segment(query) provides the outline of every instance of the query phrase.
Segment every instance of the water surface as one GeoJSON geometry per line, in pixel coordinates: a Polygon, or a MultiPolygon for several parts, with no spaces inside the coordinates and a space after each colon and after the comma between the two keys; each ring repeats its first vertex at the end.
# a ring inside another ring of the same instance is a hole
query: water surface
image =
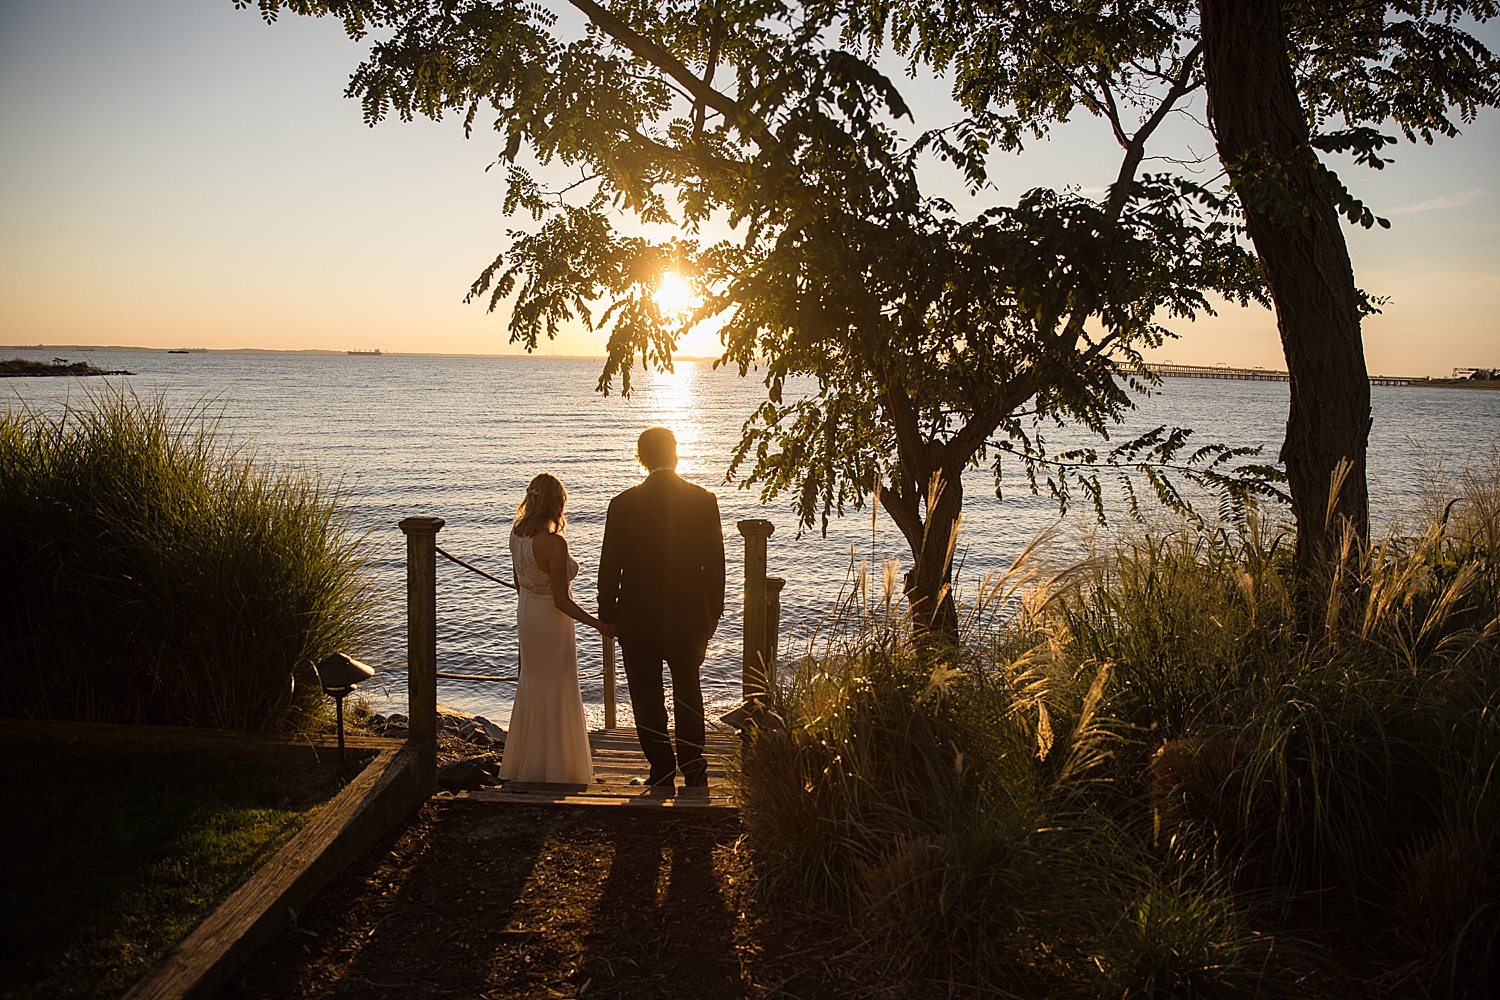
{"type": "MultiPolygon", "coordinates": [[[[209,405],[236,440],[252,442],[260,456],[310,465],[344,479],[379,555],[374,568],[386,593],[391,635],[374,657],[382,667],[382,704],[404,703],[404,537],[395,525],[416,513],[445,519],[439,545],[497,576],[509,578],[508,528],[527,481],[540,470],[557,474],[570,491],[568,540],[582,567],[574,595],[590,608],[606,503],[641,478],[632,450],[639,429],[661,422],[678,433],[682,475],[719,493],[729,556],[729,607],[704,666],[704,695],[721,711],[738,702],[742,545],[733,525],[741,518],[766,517],[777,526],[769,545],[769,571],[788,580],[783,596],[784,633],[805,634],[835,605],[853,558],[878,566],[887,555],[911,563],[904,541],[883,514],[872,520],[868,509],[834,521],[826,538],[815,531],[800,534],[785,499],[761,505],[758,493],[722,482],[743,421],[764,393],[758,381],[700,363],[681,363],[673,375],[640,375],[631,399],[595,393],[599,361],[539,358],[463,358],[93,352],[89,358],[101,368],[125,368],[137,374],[117,380],[144,396],[161,392],[175,406],[209,405]]],[[[1374,419],[1368,459],[1377,518],[1410,508],[1419,496],[1424,466],[1443,461],[1450,469],[1487,457],[1500,439],[1500,391],[1377,386],[1372,389],[1374,419]]],[[[1115,438],[1167,423],[1195,428],[1194,440],[1263,447],[1272,459],[1283,435],[1288,389],[1286,383],[1170,379],[1115,438]]],[[[514,600],[508,590],[439,560],[439,670],[457,673],[515,675],[514,600]]],[[[967,476],[961,586],[1010,561],[1036,534],[1058,520],[1055,503],[1029,493],[1018,468],[1007,468],[1003,499],[996,499],[991,473],[973,469],[967,476]]],[[[0,382],[9,405],[54,406],[103,388],[97,379],[43,378],[0,382]]],[[[508,719],[512,684],[441,680],[439,701],[502,721],[508,719]]],[[[584,697],[597,724],[602,713],[601,646],[594,632],[579,629],[584,697]]],[[[1049,449],[1085,440],[1075,432],[1053,432],[1049,449]]],[[[50,361],[51,352],[6,349],[6,353],[50,361]]],[[[628,725],[628,698],[620,671],[621,720],[628,725]]]]}

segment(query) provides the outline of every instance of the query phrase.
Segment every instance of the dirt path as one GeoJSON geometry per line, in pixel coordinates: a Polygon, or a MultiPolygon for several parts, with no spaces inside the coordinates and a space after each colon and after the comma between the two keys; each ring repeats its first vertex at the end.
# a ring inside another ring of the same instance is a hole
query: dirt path
{"type": "Polygon", "coordinates": [[[633,1000],[848,996],[852,987],[836,970],[837,943],[825,927],[763,918],[748,890],[747,859],[737,844],[740,828],[732,816],[697,815],[628,807],[563,808],[452,800],[430,802],[393,838],[353,864],[298,915],[298,922],[254,957],[223,996],[237,1000],[327,997],[629,998],[633,1000]]]}

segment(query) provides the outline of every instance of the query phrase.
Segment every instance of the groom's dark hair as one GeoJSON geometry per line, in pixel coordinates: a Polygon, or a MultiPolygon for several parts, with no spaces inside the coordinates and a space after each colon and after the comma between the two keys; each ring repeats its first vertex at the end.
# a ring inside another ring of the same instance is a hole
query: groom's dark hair
{"type": "Polygon", "coordinates": [[[640,462],[648,470],[666,467],[675,468],[677,460],[677,444],[674,433],[668,428],[663,426],[652,426],[643,431],[638,438],[637,455],[640,462]]]}

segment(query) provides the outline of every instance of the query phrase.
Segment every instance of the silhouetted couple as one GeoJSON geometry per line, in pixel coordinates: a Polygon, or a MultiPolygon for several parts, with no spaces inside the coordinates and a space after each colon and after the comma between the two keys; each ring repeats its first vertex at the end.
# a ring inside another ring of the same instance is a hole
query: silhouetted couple
{"type": "Polygon", "coordinates": [[[706,786],[705,720],[699,672],[724,607],[725,577],[723,536],[715,495],[676,476],[677,443],[670,429],[652,426],[639,436],[636,455],[648,474],[645,481],[615,497],[610,503],[599,563],[597,619],[573,601],[568,586],[578,570],[565,541],[567,492],[555,477],[542,473],[531,482],[516,517],[510,542],[518,600],[520,678],[499,776],[524,782],[591,783],[592,768],[577,672],[575,620],[619,639],[639,740],[650,766],[649,785],[669,790],[679,768],[688,787],[706,786]],[[677,751],[669,740],[663,683],[663,667],[671,671],[677,751]]]}

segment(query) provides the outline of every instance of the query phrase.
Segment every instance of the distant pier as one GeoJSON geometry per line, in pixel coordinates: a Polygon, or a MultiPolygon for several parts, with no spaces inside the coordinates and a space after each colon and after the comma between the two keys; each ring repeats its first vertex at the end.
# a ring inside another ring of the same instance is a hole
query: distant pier
{"type": "MultiPolygon", "coordinates": [[[[1149,365],[1151,371],[1162,377],[1175,377],[1264,381],[1289,381],[1288,371],[1259,368],[1239,368],[1228,366],[1207,366],[1172,364],[1149,365]]],[[[1368,378],[1372,385],[1414,385],[1428,383],[1427,378],[1372,375],[1368,378]]]]}

